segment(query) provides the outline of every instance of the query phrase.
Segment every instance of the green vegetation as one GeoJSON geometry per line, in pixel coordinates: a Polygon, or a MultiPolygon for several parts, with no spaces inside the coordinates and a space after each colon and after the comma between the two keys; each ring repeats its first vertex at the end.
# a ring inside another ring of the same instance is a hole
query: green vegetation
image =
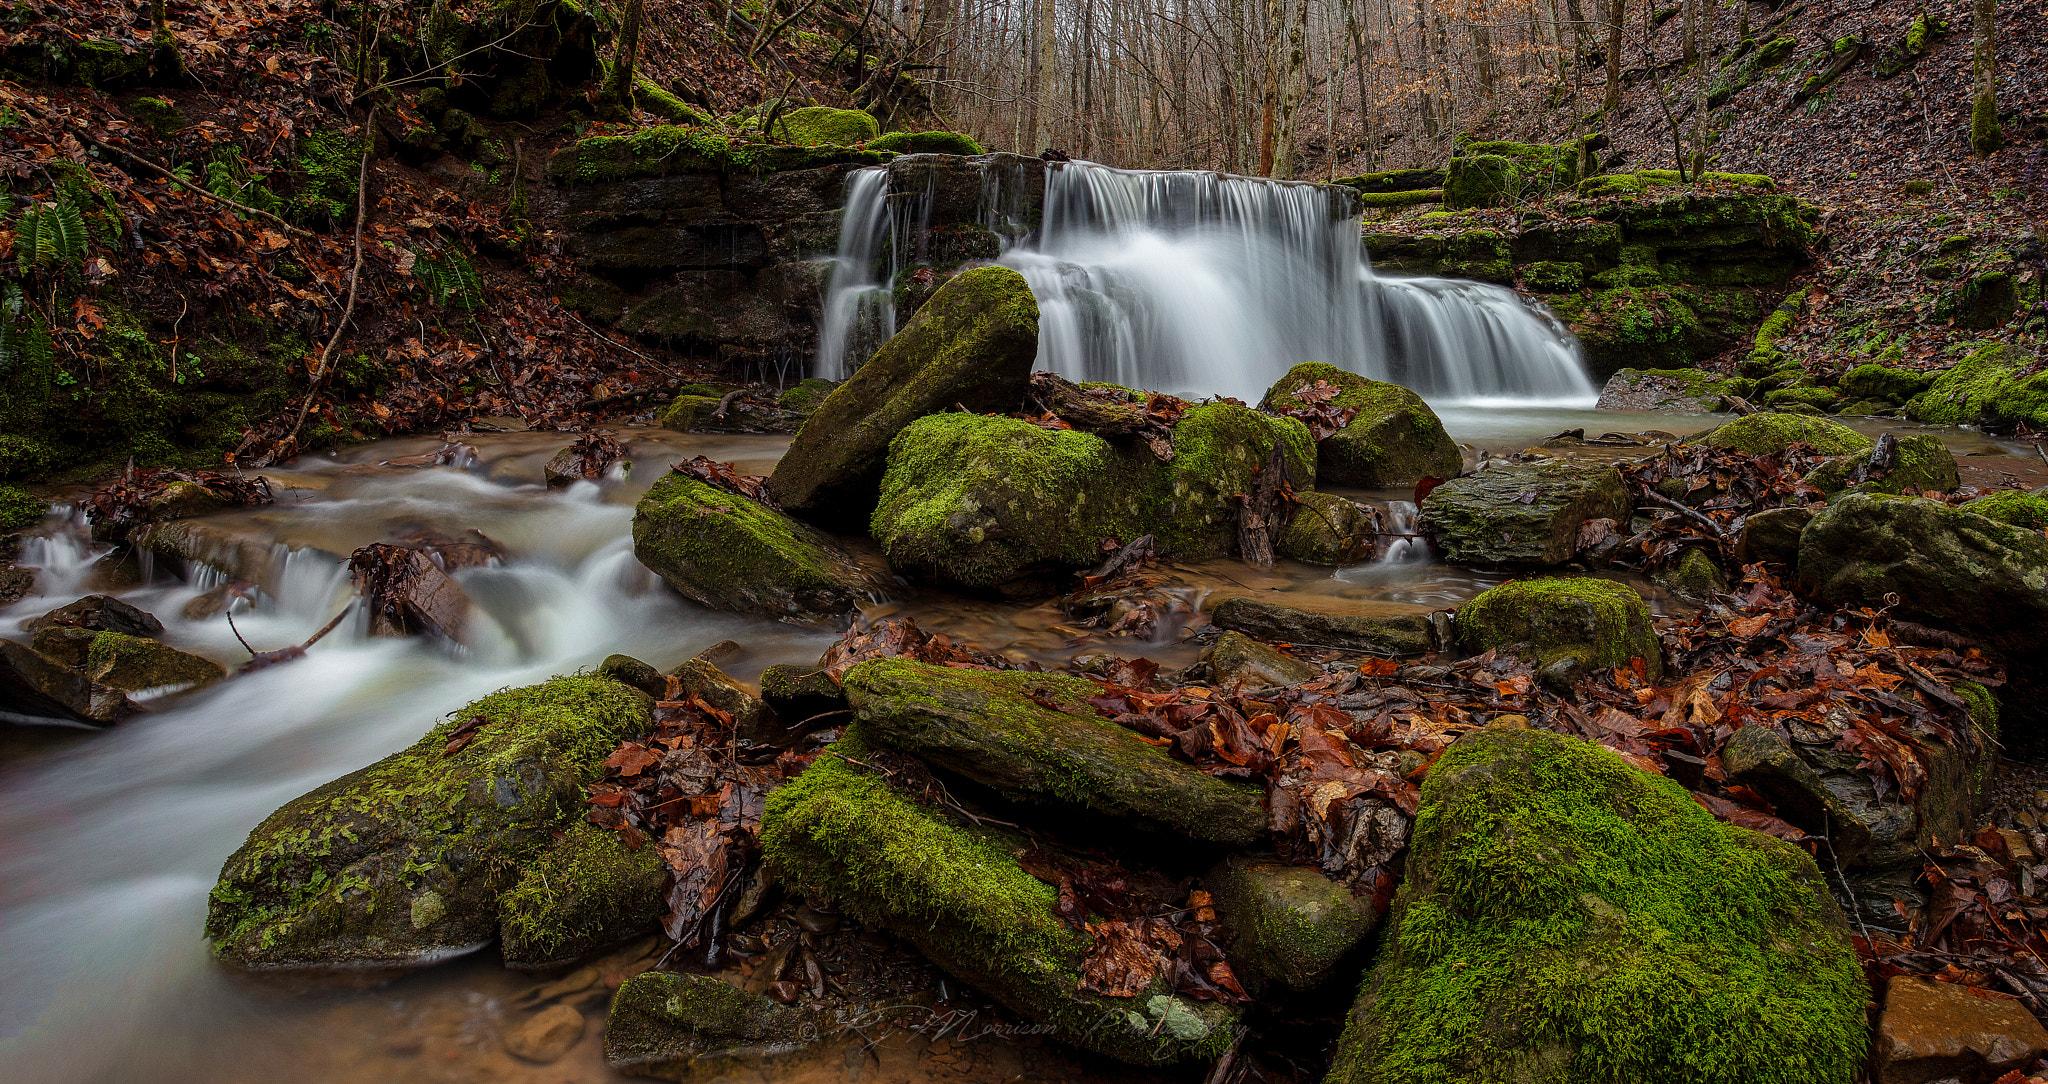
{"type": "Polygon", "coordinates": [[[1340,390],[1327,405],[1358,411],[1343,429],[1317,443],[1316,475],[1331,483],[1369,487],[1410,486],[1424,477],[1453,478],[1462,470],[1462,455],[1431,408],[1414,392],[1395,384],[1375,381],[1325,363],[1304,363],[1294,366],[1266,392],[1259,409],[1274,412],[1305,406],[1294,392],[1322,381],[1340,390]]]}
{"type": "Polygon", "coordinates": [[[48,502],[33,496],[13,486],[0,485],[0,533],[20,531],[34,526],[39,523],[48,510],[48,502]]]}
{"type": "Polygon", "coordinates": [[[1636,657],[1644,660],[1652,677],[1661,672],[1661,652],[1655,631],[1651,628],[1648,608],[1639,594],[1624,583],[1587,577],[1519,580],[1485,591],[1457,610],[1455,621],[1459,642],[1474,653],[1498,648],[1527,650],[1540,666],[1562,656],[1574,656],[1582,667],[1623,666],[1636,657]]]}
{"type": "Polygon", "coordinates": [[[863,111],[813,106],[788,111],[777,118],[774,135],[779,139],[800,146],[852,146],[869,142],[880,136],[880,128],[873,116],[863,111]]]}
{"type": "Polygon", "coordinates": [[[892,132],[867,141],[868,150],[891,151],[903,154],[938,153],[971,156],[986,153],[985,149],[969,136],[957,133],[941,131],[921,132],[892,132]]]}
{"type": "Polygon", "coordinates": [[[693,172],[765,173],[847,163],[867,165],[880,164],[889,156],[877,151],[836,146],[784,146],[748,142],[712,129],[665,126],[641,130],[631,135],[591,137],[577,142],[549,159],[548,174],[559,183],[594,183],[693,172]]]}
{"type": "Polygon", "coordinates": [[[1839,423],[1824,419],[1784,413],[1760,413],[1736,419],[1711,431],[1702,438],[1710,445],[1761,455],[1781,452],[1794,443],[1807,443],[1822,455],[1866,454],[1875,445],[1871,439],[1839,423]]]}
{"type": "Polygon", "coordinates": [[[2048,531],[2048,496],[2036,491],[2003,490],[1970,501],[1961,506],[1964,510],[2004,523],[2037,531],[2048,531]]]}
{"type": "Polygon", "coordinates": [[[539,967],[571,961],[652,928],[662,913],[666,868],[656,847],[646,843],[636,850],[626,847],[617,831],[578,820],[551,846],[525,867],[517,882],[499,898],[499,925],[502,953],[509,964],[520,967],[539,967]]]}
{"type": "Polygon", "coordinates": [[[635,556],[688,598],[711,608],[798,620],[837,619],[867,599],[873,586],[860,566],[828,536],[760,503],[672,471],[651,486],[636,507],[633,530],[635,556]]]}

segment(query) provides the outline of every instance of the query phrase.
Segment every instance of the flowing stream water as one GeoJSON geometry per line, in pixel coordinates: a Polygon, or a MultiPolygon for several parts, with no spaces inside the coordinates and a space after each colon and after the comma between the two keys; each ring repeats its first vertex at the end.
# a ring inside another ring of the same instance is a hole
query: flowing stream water
{"type": "MultiPolygon", "coordinates": [[[[1576,342],[1554,318],[1501,287],[1466,281],[1376,275],[1361,244],[1358,213],[1346,189],[1203,172],[1121,170],[1079,161],[1045,166],[1042,215],[1036,230],[1018,229],[1016,165],[987,161],[980,218],[1009,242],[998,261],[1021,272],[1030,284],[1041,310],[1038,366],[1077,380],[1101,380],[1194,396],[1229,395],[1253,402],[1294,363],[1322,361],[1411,388],[1433,402],[1591,405],[1596,391],[1583,373],[1576,342]]],[[[846,185],[846,212],[820,333],[819,375],[838,377],[865,360],[896,329],[892,287],[916,259],[929,201],[921,191],[899,191],[887,166],[850,173],[846,185]]]]}

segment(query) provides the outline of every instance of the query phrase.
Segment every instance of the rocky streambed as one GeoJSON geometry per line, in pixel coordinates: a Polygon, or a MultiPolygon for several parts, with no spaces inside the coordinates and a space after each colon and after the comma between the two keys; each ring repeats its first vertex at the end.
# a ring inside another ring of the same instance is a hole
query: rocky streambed
{"type": "Polygon", "coordinates": [[[260,494],[206,475],[134,477],[86,501],[101,547],[56,528],[29,540],[39,593],[9,610],[11,701],[79,724],[21,741],[0,800],[10,966],[8,1061],[47,1079],[602,1079],[606,1074],[837,1079],[1492,1079],[1519,1065],[1539,1080],[1844,1080],[2029,1071],[2041,1052],[2037,813],[2000,758],[2036,748],[2033,687],[2048,549],[2037,495],[1969,491],[1950,446],[1927,431],[1860,432],[1824,418],[1759,413],[1696,435],[1558,424],[1541,440],[1459,441],[1418,397],[1326,366],[1297,365],[1255,405],[1033,375],[1035,308],[1015,273],[987,267],[953,277],[852,380],[794,397],[745,388],[685,390],[665,428],[389,444],[272,473],[260,494]]]}

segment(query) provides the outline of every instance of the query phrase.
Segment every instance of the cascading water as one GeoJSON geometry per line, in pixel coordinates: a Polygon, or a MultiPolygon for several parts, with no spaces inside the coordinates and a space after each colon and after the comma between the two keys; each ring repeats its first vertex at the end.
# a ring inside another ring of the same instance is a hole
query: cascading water
{"type": "MultiPolygon", "coordinates": [[[[1078,380],[1102,380],[1191,395],[1227,394],[1253,401],[1292,364],[1319,360],[1408,387],[1433,400],[1590,405],[1595,393],[1581,366],[1576,343],[1558,322],[1503,288],[1469,281],[1376,276],[1359,240],[1360,224],[1348,194],[1332,187],[1187,171],[1125,171],[1082,162],[1046,166],[1041,224],[1037,231],[1005,249],[999,261],[1022,272],[1041,309],[1039,366],[1078,380]]],[[[883,252],[891,278],[912,262],[888,215],[890,168],[882,167],[849,176],[846,222],[821,334],[820,373],[841,376],[873,352],[862,335],[864,304],[888,308],[883,252]]],[[[1015,167],[990,161],[986,201],[1016,193],[995,174],[1015,167]]]]}

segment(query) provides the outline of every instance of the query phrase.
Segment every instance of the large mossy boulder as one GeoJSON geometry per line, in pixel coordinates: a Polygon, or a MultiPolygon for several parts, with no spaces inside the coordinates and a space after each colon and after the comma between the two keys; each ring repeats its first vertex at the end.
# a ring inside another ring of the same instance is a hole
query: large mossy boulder
{"type": "Polygon", "coordinates": [[[618,831],[577,820],[566,833],[521,870],[517,883],[498,899],[501,952],[508,967],[535,971],[568,964],[653,929],[667,908],[663,893],[668,870],[652,842],[644,842],[637,850],[627,846],[618,831]]]}
{"type": "Polygon", "coordinates": [[[1601,392],[1595,409],[1684,413],[1712,413],[1725,409],[1725,397],[1739,394],[1735,380],[1697,369],[1645,369],[1623,368],[1609,377],[1601,392]]]}
{"type": "Polygon", "coordinates": [[[1661,652],[1647,606],[1638,592],[1624,583],[1588,577],[1562,577],[1516,581],[1485,591],[1458,609],[1455,621],[1459,644],[1472,653],[1501,649],[1525,652],[1535,661],[1546,664],[1562,656],[1572,656],[1583,667],[1627,666],[1632,659],[1643,659],[1651,677],[1661,674],[1661,652]]]}
{"type": "Polygon", "coordinates": [[[1760,455],[1780,453],[1795,443],[1806,443],[1823,455],[1847,455],[1868,453],[1874,446],[1873,440],[1838,422],[1800,414],[1758,413],[1739,418],[1712,430],[1701,438],[1710,446],[1760,455]]]}
{"type": "Polygon", "coordinates": [[[922,132],[890,132],[867,142],[871,150],[893,151],[902,154],[944,154],[966,156],[974,156],[986,153],[985,149],[970,136],[950,131],[926,131],[922,132]]]}
{"type": "Polygon", "coordinates": [[[635,557],[690,599],[709,608],[808,622],[835,620],[871,600],[882,587],[857,559],[824,533],[759,503],[673,471],[651,487],[636,506],[633,527],[635,557]]]}
{"type": "Polygon", "coordinates": [[[1327,1084],[1475,1084],[1513,1080],[1519,1084],[1726,1084],[1847,1084],[1862,1070],[1867,1038],[1865,986],[1845,921],[1811,857],[1788,843],[1716,821],[1675,782],[1643,772],[1601,746],[1545,731],[1490,729],[1469,734],[1445,750],[1424,784],[1404,881],[1388,920],[1389,937],[1350,1014],[1327,1084]]]}
{"type": "Polygon", "coordinates": [[[1142,446],[1114,444],[1094,434],[1073,430],[1047,430],[1016,419],[956,413],[936,414],[912,422],[895,439],[869,529],[894,566],[937,581],[975,589],[996,587],[1038,569],[1086,567],[1100,561],[1104,540],[1127,542],[1151,533],[1164,551],[1187,560],[1228,554],[1236,545],[1233,495],[1244,493],[1277,446],[1298,489],[1314,485],[1316,461],[1306,428],[1295,419],[1270,417],[1236,404],[1214,403],[1189,410],[1173,428],[1175,459],[1162,463],[1142,446]]]}
{"type": "Polygon", "coordinates": [[[211,896],[205,930],[219,959],[242,970],[407,969],[482,947],[498,935],[501,897],[583,812],[586,786],[602,776],[604,759],[625,739],[651,725],[651,702],[644,694],[604,677],[560,677],[540,685],[499,692],[455,712],[411,747],[296,798],[264,820],[225,864],[211,896]]]}
{"type": "Polygon", "coordinates": [[[1896,368],[1873,363],[1854,366],[1846,371],[1837,383],[1843,398],[1850,400],[1878,400],[1897,405],[1908,402],[1927,388],[1934,378],[1934,374],[1896,368]]]}
{"type": "Polygon", "coordinates": [[[2023,366],[2005,343],[1992,343],[1979,348],[1936,376],[1923,392],[1913,398],[1906,406],[1907,416],[1922,423],[1968,425],[1980,424],[1988,413],[1997,415],[1996,401],[2017,378],[2023,366]]]}
{"type": "Polygon", "coordinates": [[[1974,499],[1961,506],[1966,511],[2008,524],[2039,532],[2048,530],[2048,495],[2040,491],[2005,490],[1974,499]]]}
{"type": "Polygon", "coordinates": [[[924,416],[963,407],[975,413],[1002,413],[1015,409],[1022,400],[1037,350],[1039,309],[1026,280],[1013,269],[990,265],[970,269],[948,280],[914,315],[909,323],[852,376],[829,393],[796,436],[769,481],[769,491],[785,509],[820,522],[858,529],[873,510],[892,441],[911,423],[924,416]]]}
{"type": "Polygon", "coordinates": [[[797,146],[852,146],[876,139],[880,134],[879,124],[872,115],[864,111],[814,106],[800,108],[784,113],[777,119],[775,136],[797,146]]]}
{"type": "Polygon", "coordinates": [[[1446,482],[1433,489],[1420,505],[1420,525],[1450,563],[1488,567],[1548,566],[1562,564],[1574,556],[1579,527],[1589,520],[1604,518],[1625,524],[1630,516],[1633,500],[1618,471],[1607,465],[1550,461],[1525,465],[1497,466],[1446,482]]]}
{"type": "Polygon", "coordinates": [[[1132,1064],[1153,1065],[1218,1057],[1231,1044],[1237,1010],[1211,1002],[1194,1002],[1175,995],[1159,980],[1134,997],[1114,998],[1080,990],[1080,969],[1091,939],[1060,920],[1057,889],[1025,871],[1017,856],[1035,845],[1017,832],[960,818],[861,765],[872,757],[869,741],[858,724],[799,776],[769,796],[760,832],[765,855],[796,890],[830,897],[857,920],[901,937],[938,965],[1065,1042],[1132,1064]]]}
{"type": "Polygon", "coordinates": [[[1924,433],[1896,441],[1893,464],[1882,476],[1852,486],[1851,478],[1855,471],[1866,466],[1874,453],[1843,457],[1823,464],[1807,474],[1804,482],[1828,493],[1849,488],[1862,492],[1901,493],[1911,490],[1918,492],[1950,492],[1960,485],[1959,470],[1953,455],[1938,438],[1924,433]]]}
{"type": "Polygon", "coordinates": [[[2048,641],[2048,539],[2038,532],[1929,499],[1853,493],[1834,501],[1805,527],[1800,538],[1798,573],[1802,591],[1828,603],[1885,608],[1902,617],[1979,640],[2007,655],[2018,671],[2021,660],[2039,660],[2048,641]]]}
{"type": "Polygon", "coordinates": [[[1203,886],[1211,892],[1221,921],[1234,936],[1229,951],[1241,974],[1257,982],[1298,990],[1312,989],[1329,976],[1333,968],[1377,927],[1380,918],[1369,897],[1363,899],[1315,869],[1234,855],[1211,869],[1203,878],[1203,886]]]}
{"type": "Polygon", "coordinates": [[[795,433],[800,429],[806,417],[803,413],[741,399],[728,401],[723,396],[678,395],[663,412],[660,420],[663,428],[682,432],[705,433],[795,433]]]}
{"type": "Polygon", "coordinates": [[[1325,483],[1376,488],[1412,486],[1424,477],[1451,478],[1462,470],[1462,455],[1434,412],[1416,393],[1398,385],[1372,380],[1325,363],[1297,364],[1267,391],[1259,407],[1272,412],[1305,405],[1295,394],[1321,380],[1339,389],[1329,405],[1358,411],[1344,428],[1318,442],[1316,476],[1325,483]]]}
{"type": "Polygon", "coordinates": [[[902,659],[879,659],[858,664],[845,674],[842,688],[861,728],[870,740],[909,753],[988,787],[1012,801],[1061,807],[1140,828],[1227,846],[1246,846],[1264,836],[1263,788],[1219,779],[1171,756],[1101,716],[1085,700],[1102,692],[1096,682],[1069,675],[953,669],[902,659]]]}

